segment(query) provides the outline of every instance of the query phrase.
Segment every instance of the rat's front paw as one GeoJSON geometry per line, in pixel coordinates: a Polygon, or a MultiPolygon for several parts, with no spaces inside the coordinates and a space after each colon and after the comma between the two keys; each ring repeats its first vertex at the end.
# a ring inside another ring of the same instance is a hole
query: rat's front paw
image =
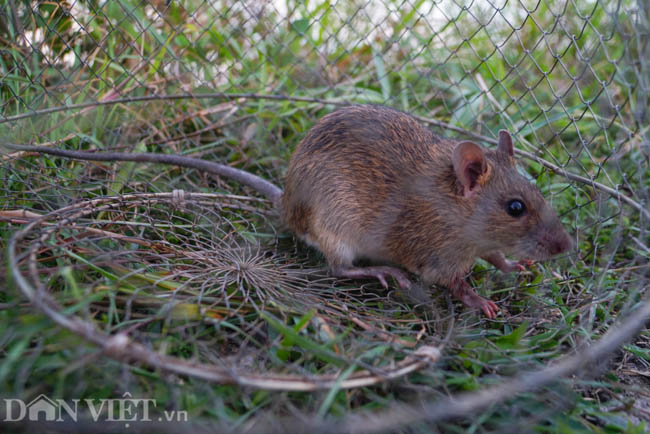
{"type": "Polygon", "coordinates": [[[494,302],[480,296],[462,279],[457,279],[451,286],[453,295],[464,303],[466,306],[479,309],[489,318],[491,319],[495,318],[499,308],[494,302]]]}
{"type": "Polygon", "coordinates": [[[483,256],[482,258],[493,265],[498,269],[503,272],[518,272],[525,271],[527,266],[531,266],[534,262],[528,259],[524,259],[519,261],[512,261],[507,259],[502,252],[497,252],[489,255],[483,256]]]}
{"type": "Polygon", "coordinates": [[[499,308],[495,303],[488,299],[482,297],[476,294],[472,294],[474,295],[467,300],[462,300],[466,305],[474,308],[481,309],[485,316],[491,319],[495,318],[499,309],[499,308]]]}
{"type": "Polygon", "coordinates": [[[521,259],[523,260],[515,261],[505,260],[501,267],[499,267],[501,271],[506,272],[521,272],[526,271],[527,267],[534,265],[534,261],[529,259],[521,259]]]}
{"type": "Polygon", "coordinates": [[[507,259],[503,261],[503,263],[498,267],[500,271],[507,272],[516,272],[523,271],[525,270],[525,266],[519,262],[512,261],[507,259]]]}

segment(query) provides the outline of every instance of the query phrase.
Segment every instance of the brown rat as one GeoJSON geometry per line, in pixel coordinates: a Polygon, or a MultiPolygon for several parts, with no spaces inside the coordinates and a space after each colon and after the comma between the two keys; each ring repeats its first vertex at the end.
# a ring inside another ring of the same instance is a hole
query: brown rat
{"type": "Polygon", "coordinates": [[[449,287],[454,296],[470,307],[479,308],[492,319],[498,310],[496,304],[477,295],[464,279],[476,258],[481,257],[505,272],[521,270],[533,260],[544,260],[569,249],[572,243],[556,215],[537,188],[516,171],[511,136],[505,131],[500,132],[497,150],[486,150],[473,142],[448,140],[436,136],[408,114],[382,106],[355,105],[343,108],[324,117],[312,128],[298,145],[290,161],[284,190],[253,174],[224,165],[194,158],[163,154],[96,153],[31,146],[8,145],[16,149],[87,160],[153,162],[193,168],[237,180],[267,196],[279,206],[283,221],[303,240],[319,249],[326,256],[332,275],[350,278],[377,278],[384,287],[388,287],[387,277],[392,276],[403,289],[412,287],[408,275],[400,267],[420,276],[425,284],[437,284],[449,287]],[[386,265],[355,267],[355,261],[363,258],[386,265]],[[508,261],[505,255],[521,258],[519,262],[508,261]]]}
{"type": "Polygon", "coordinates": [[[517,271],[532,260],[545,260],[570,248],[571,241],[555,213],[535,187],[516,170],[511,137],[506,131],[500,131],[498,149],[486,150],[472,142],[447,140],[436,136],[408,114],[382,106],[350,106],[325,116],[307,134],[297,147],[289,165],[281,207],[284,220],[297,235],[323,252],[334,275],[349,278],[374,277],[387,287],[386,277],[392,276],[403,289],[411,286],[408,276],[399,268],[388,266],[354,267],[355,260],[362,258],[400,266],[421,277],[425,284],[438,284],[451,288],[454,295],[469,306],[481,309],[491,319],[498,309],[496,304],[477,295],[464,279],[476,258],[481,257],[503,271],[517,271]],[[518,263],[507,260],[505,254],[523,259],[518,263]]]}

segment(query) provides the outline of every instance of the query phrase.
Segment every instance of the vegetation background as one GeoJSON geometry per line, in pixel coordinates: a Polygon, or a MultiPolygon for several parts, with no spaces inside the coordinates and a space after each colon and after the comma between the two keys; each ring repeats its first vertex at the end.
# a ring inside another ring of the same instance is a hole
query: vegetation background
{"type": "MultiPolygon", "coordinates": [[[[397,403],[430,402],[463,391],[475,391],[499,383],[518,372],[540,368],[596,339],[639,304],[649,286],[648,202],[650,187],[649,79],[650,75],[649,8],[648,1],[463,1],[439,0],[261,1],[175,0],[55,1],[9,0],[0,2],[0,142],[44,145],[74,149],[172,153],[224,162],[256,173],[280,185],[292,150],[313,122],[344,103],[381,103],[415,114],[441,135],[479,139],[489,147],[501,127],[514,133],[523,171],[549,199],[577,241],[577,251],[518,275],[503,275],[479,260],[470,278],[479,291],[497,301],[505,313],[491,322],[449,300],[444,289],[432,289],[430,298],[382,290],[376,283],[328,279],[322,258],[293,239],[276,220],[269,204],[241,185],[193,171],[164,166],[81,162],[31,154],[5,152],[0,169],[0,223],[2,252],[16,251],[17,261],[3,260],[0,312],[0,397],[30,400],[42,393],[58,399],[117,398],[124,394],[157,400],[157,411],[185,410],[193,430],[208,426],[271,431],[283,426],[263,423],[313,415],[324,423],[369,410],[377,414],[397,403]],[[256,375],[282,389],[211,381],[138,359],[129,360],[102,347],[102,340],[120,333],[172,364],[199,363],[237,383],[256,375]],[[83,341],[78,328],[66,328],[26,301],[15,276],[23,276],[39,297],[51,297],[60,318],[76,318],[95,327],[95,340],[83,341]],[[442,357],[431,363],[412,362],[418,348],[440,348],[442,357]],[[363,372],[378,384],[347,388],[345,380],[363,372]],[[178,205],[170,191],[203,193],[178,205]],[[387,382],[386,373],[406,364],[414,369],[387,382]],[[49,213],[44,222],[17,236],[32,218],[49,213]],[[287,378],[322,390],[292,391],[287,378]],[[82,202],[86,208],[63,209],[82,202]]],[[[646,330],[592,370],[464,417],[403,427],[404,432],[647,432],[650,415],[650,333],[646,330]]],[[[30,429],[15,423],[6,429],[30,429]]]]}

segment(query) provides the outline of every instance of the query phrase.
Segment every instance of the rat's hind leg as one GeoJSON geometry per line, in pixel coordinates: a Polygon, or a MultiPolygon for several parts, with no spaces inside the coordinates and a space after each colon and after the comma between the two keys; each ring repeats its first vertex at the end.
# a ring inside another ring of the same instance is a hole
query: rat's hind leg
{"type": "Polygon", "coordinates": [[[322,229],[319,233],[317,242],[321,251],[325,256],[328,262],[331,274],[336,277],[355,279],[362,278],[374,278],[378,280],[384,288],[388,288],[388,277],[394,278],[402,289],[410,289],[411,283],[406,272],[398,268],[389,266],[378,266],[358,267],[353,265],[353,261],[359,256],[359,250],[352,239],[338,236],[326,236],[327,232],[322,229]]]}
{"type": "Polygon", "coordinates": [[[400,288],[405,289],[410,289],[412,285],[408,277],[407,273],[395,267],[388,266],[348,267],[337,266],[335,267],[331,267],[331,272],[333,276],[353,279],[362,278],[374,278],[378,279],[382,286],[387,289],[388,285],[387,278],[392,277],[396,280],[400,288]]]}

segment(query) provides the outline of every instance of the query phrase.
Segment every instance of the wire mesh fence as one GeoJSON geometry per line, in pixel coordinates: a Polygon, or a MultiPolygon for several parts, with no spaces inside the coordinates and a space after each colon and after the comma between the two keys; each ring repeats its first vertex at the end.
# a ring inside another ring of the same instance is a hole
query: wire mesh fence
{"type": "MultiPolygon", "coordinates": [[[[479,291],[496,299],[506,314],[491,323],[452,303],[441,288],[408,294],[372,283],[329,278],[322,257],[293,239],[278,220],[271,204],[246,187],[193,170],[150,164],[80,162],[16,151],[5,151],[0,168],[0,221],[10,256],[5,272],[18,278],[18,287],[58,324],[102,347],[105,353],[145,370],[179,394],[200,393],[204,400],[179,402],[167,397],[168,407],[191,408],[198,417],[215,416],[201,406],[219,401],[232,410],[215,412],[221,420],[250,419],[253,408],[282,415],[312,412],[337,415],[386,402],[428,400],[491,383],[515,371],[541,366],[607,330],[615,318],[631,311],[648,289],[648,205],[650,185],[648,103],[650,74],[649,7],[645,1],[592,1],[470,2],[410,0],[318,1],[6,1],[0,7],[0,142],[100,151],[172,153],[228,163],[280,184],[293,148],[316,120],[340,106],[352,103],[385,104],[413,114],[443,136],[472,138],[490,147],[502,127],[512,132],[523,173],[540,188],[576,239],[577,251],[517,276],[501,274],[479,261],[470,277],[479,291]],[[298,400],[286,392],[281,400],[255,390],[329,390],[335,391],[298,400]],[[192,383],[182,388],[152,368],[183,374],[192,383]],[[197,380],[251,386],[233,393],[197,380]],[[337,387],[355,390],[337,395],[337,387]]],[[[50,376],[71,379],[72,371],[53,366],[36,370],[44,352],[42,341],[22,350],[31,363],[14,383],[5,381],[3,389],[26,395],[36,381],[64,396],[93,396],[102,381],[119,391],[141,387],[136,370],[124,371],[111,362],[95,380],[94,350],[61,343],[70,353],[54,352],[62,360],[74,360],[76,385],[59,386],[50,376]],[[122,371],[123,385],[110,377],[122,371]]],[[[598,386],[561,384],[482,416],[481,430],[509,427],[559,426],[556,410],[592,399],[598,386]]],[[[629,396],[644,395],[628,390],[611,394],[596,409],[579,412],[575,423],[619,424],[602,415],[629,396]]],[[[649,370],[647,330],[626,352],[618,370],[649,370]]],[[[4,301],[20,315],[33,312],[9,286],[4,301]]],[[[633,375],[618,379],[629,387],[648,385],[633,375]]],[[[16,316],[4,318],[5,342],[15,324],[16,316]]],[[[641,404],[627,413],[648,420],[641,404]]],[[[49,331],[45,341],[57,342],[59,332],[49,331]]]]}

